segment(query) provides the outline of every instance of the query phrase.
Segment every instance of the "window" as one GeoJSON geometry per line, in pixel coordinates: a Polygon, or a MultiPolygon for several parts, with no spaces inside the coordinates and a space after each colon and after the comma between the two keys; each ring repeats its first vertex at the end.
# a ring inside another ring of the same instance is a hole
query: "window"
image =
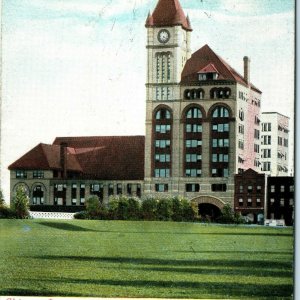
{"type": "Polygon", "coordinates": [[[275,202],[275,199],[274,198],[270,198],[270,202],[272,206],[275,202]]]}
{"type": "Polygon", "coordinates": [[[43,205],[44,203],[44,193],[43,189],[41,185],[38,185],[33,188],[32,199],[32,204],[37,205],[43,205]]]}
{"type": "Polygon", "coordinates": [[[225,184],[212,184],[211,186],[211,190],[215,192],[219,191],[224,192],[227,190],[227,185],[225,184]]]}
{"type": "Polygon", "coordinates": [[[270,187],[270,191],[273,192],[275,192],[275,185],[271,185],[270,187]]]}
{"type": "Polygon", "coordinates": [[[289,198],[289,205],[292,206],[294,205],[294,201],[292,197],[290,200],[289,198]]]}
{"type": "Polygon", "coordinates": [[[171,125],[156,125],[156,132],[161,133],[166,133],[170,131],[171,129],[171,125]]]}
{"type": "Polygon", "coordinates": [[[155,169],[155,177],[170,177],[170,169],[155,169]]]}
{"type": "Polygon", "coordinates": [[[262,171],[270,171],[271,169],[271,162],[263,162],[262,169],[262,171]]]}
{"type": "Polygon", "coordinates": [[[186,162],[196,162],[201,161],[202,156],[199,154],[186,154],[186,162]]]}
{"type": "Polygon", "coordinates": [[[239,112],[239,118],[242,122],[244,119],[244,114],[243,109],[240,109],[239,112]]]}
{"type": "Polygon", "coordinates": [[[262,131],[271,131],[271,123],[262,123],[262,131]]]}
{"type": "Polygon", "coordinates": [[[33,171],[33,178],[40,178],[38,179],[44,178],[44,172],[40,170],[37,170],[33,171]]]}
{"type": "Polygon", "coordinates": [[[27,178],[27,172],[23,170],[16,170],[16,178],[27,178]]]}
{"type": "Polygon", "coordinates": [[[258,144],[254,144],[254,152],[256,153],[260,153],[260,146],[258,144]]]}
{"type": "Polygon", "coordinates": [[[284,198],[281,198],[280,201],[280,206],[283,207],[284,207],[284,198]]]}
{"type": "Polygon", "coordinates": [[[186,132],[189,133],[194,132],[192,133],[197,133],[202,132],[202,125],[196,124],[186,124],[186,132]]]}
{"type": "Polygon", "coordinates": [[[284,137],[284,146],[287,147],[288,147],[288,139],[285,139],[284,137]]]}
{"type": "Polygon", "coordinates": [[[189,119],[197,119],[202,118],[202,114],[200,109],[198,108],[192,108],[188,110],[186,114],[186,118],[189,119]]]}
{"type": "MultiPolygon", "coordinates": [[[[211,99],[221,98],[224,99],[224,98],[228,99],[230,97],[231,93],[231,89],[226,87],[227,88],[212,88],[210,91],[210,95],[211,99]]],[[[217,79],[217,73],[206,73],[207,79],[217,79]],[[213,75],[214,74],[216,75],[213,75]]]]}
{"type": "Polygon", "coordinates": [[[185,173],[187,177],[201,177],[201,169],[186,169],[186,173],[185,173]]]}
{"type": "Polygon", "coordinates": [[[260,193],[261,193],[262,189],[262,186],[261,185],[257,185],[257,192],[260,193]]]}
{"type": "Polygon", "coordinates": [[[85,201],[85,184],[80,184],[80,205],[84,205],[85,201]]]}
{"type": "Polygon", "coordinates": [[[212,142],[212,147],[214,148],[219,147],[224,148],[222,147],[226,148],[229,147],[229,139],[213,139],[212,142]]]}
{"type": "Polygon", "coordinates": [[[252,206],[252,199],[250,198],[248,198],[247,202],[247,206],[250,207],[252,206]]]}
{"type": "Polygon", "coordinates": [[[169,148],[170,146],[170,140],[156,140],[155,143],[156,148],[169,148]]]}
{"type": "Polygon", "coordinates": [[[142,194],[141,188],[141,184],[137,184],[137,188],[136,193],[137,197],[141,197],[141,192],[142,194]]]}
{"type": "Polygon", "coordinates": [[[71,193],[72,205],[76,205],[77,201],[77,185],[78,184],[74,183],[72,185],[71,193]]]}
{"type": "Polygon", "coordinates": [[[262,157],[265,158],[271,158],[271,149],[262,149],[262,157]]]}
{"type": "Polygon", "coordinates": [[[212,177],[228,177],[229,175],[229,170],[226,168],[212,168],[212,177]]]}
{"type": "Polygon", "coordinates": [[[262,143],[264,145],[271,145],[271,136],[269,135],[264,135],[263,137],[262,135],[262,140],[263,138],[262,143]]]}
{"type": "Polygon", "coordinates": [[[204,97],[204,93],[203,89],[195,89],[189,90],[191,89],[186,89],[184,92],[184,98],[187,99],[203,99],[204,97]]]}
{"type": "Polygon", "coordinates": [[[244,148],[244,141],[243,140],[239,140],[238,143],[238,148],[243,150],[244,148]]]}
{"type": "Polygon", "coordinates": [[[122,190],[122,184],[117,184],[117,195],[122,195],[123,191],[122,190]]]}
{"type": "Polygon", "coordinates": [[[227,154],[214,154],[216,153],[212,154],[212,162],[228,162],[229,158],[229,155],[227,154]]]}
{"type": "Polygon", "coordinates": [[[132,184],[127,184],[127,193],[128,195],[132,195],[132,184]]]}
{"type": "Polygon", "coordinates": [[[294,192],[294,185],[290,185],[289,190],[291,191],[289,192],[294,192]]]}
{"type": "Polygon", "coordinates": [[[285,187],[286,186],[282,185],[280,187],[280,192],[284,192],[285,191],[285,187]]]}
{"type": "Polygon", "coordinates": [[[282,137],[278,137],[278,145],[283,145],[283,141],[282,137]]]}
{"type": "Polygon", "coordinates": [[[244,125],[240,124],[239,123],[238,128],[239,133],[244,134],[244,125]]]}
{"type": "Polygon", "coordinates": [[[113,184],[109,184],[108,187],[108,196],[110,196],[114,195],[114,185],[113,184]]]}
{"type": "Polygon", "coordinates": [[[170,154],[155,154],[155,161],[160,162],[170,162],[170,154]]]}
{"type": "Polygon", "coordinates": [[[202,140],[186,140],[186,148],[194,148],[198,147],[202,145],[202,140]]]}
{"type": "Polygon", "coordinates": [[[212,113],[212,117],[215,118],[228,118],[229,116],[229,112],[227,108],[220,106],[219,106],[215,108],[212,113]]]}
{"type": "Polygon", "coordinates": [[[261,200],[262,199],[258,198],[256,200],[256,206],[260,207],[261,205],[261,200]]]}
{"type": "Polygon", "coordinates": [[[229,132],[229,124],[227,123],[223,124],[212,124],[212,131],[219,132],[229,132]]]}
{"type": "Polygon", "coordinates": [[[158,192],[167,192],[168,190],[168,184],[155,184],[155,191],[158,192]]]}
{"type": "Polygon", "coordinates": [[[200,185],[198,184],[186,184],[186,192],[199,192],[200,189],[200,185]]]}
{"type": "Polygon", "coordinates": [[[170,110],[164,109],[162,109],[156,112],[156,117],[155,115],[156,120],[160,120],[171,119],[171,115],[169,111],[170,110]]]}
{"type": "Polygon", "coordinates": [[[259,130],[255,129],[254,130],[254,138],[259,139],[260,138],[260,134],[259,130]]]}
{"type": "Polygon", "coordinates": [[[239,198],[239,206],[243,206],[243,198],[239,198]]]}
{"type": "Polygon", "coordinates": [[[252,193],[253,189],[253,186],[252,185],[248,185],[247,190],[248,193],[252,193]]]}
{"type": "Polygon", "coordinates": [[[243,185],[240,185],[239,188],[239,192],[242,193],[243,193],[243,185]]]}

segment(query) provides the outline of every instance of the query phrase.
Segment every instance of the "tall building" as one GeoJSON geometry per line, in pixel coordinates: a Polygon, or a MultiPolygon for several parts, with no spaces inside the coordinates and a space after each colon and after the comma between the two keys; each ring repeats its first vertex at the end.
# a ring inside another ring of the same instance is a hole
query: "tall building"
{"type": "Polygon", "coordinates": [[[260,113],[261,91],[250,82],[250,59],[245,56],[243,60],[245,74],[240,74],[211,49],[207,44],[192,54],[191,47],[192,27],[178,0],[159,0],[152,14],[148,15],[145,26],[147,32],[146,133],[145,140],[141,137],[97,137],[57,138],[52,145],[39,145],[10,166],[11,174],[11,190],[12,196],[18,184],[26,184],[33,203],[37,184],[41,186],[48,195],[47,203],[57,205],[82,205],[81,196],[99,192],[99,199],[107,200],[108,196],[128,192],[127,187],[133,184],[138,191],[136,195],[142,194],[159,196],[174,195],[184,196],[198,203],[200,213],[216,215],[225,204],[234,205],[234,175],[250,168],[255,171],[259,171],[260,145],[260,113]],[[136,157],[134,147],[140,149],[136,157]],[[124,142],[124,149],[120,153],[120,147],[124,142]],[[141,149],[146,149],[141,157],[141,149]],[[37,182],[44,182],[43,186],[37,182]]]}
{"type": "Polygon", "coordinates": [[[233,205],[234,185],[234,174],[241,173],[248,168],[259,171],[260,141],[259,137],[260,129],[260,113],[261,91],[250,83],[250,61],[249,57],[244,57],[244,75],[239,74],[207,45],[206,45],[191,55],[191,42],[192,30],[190,20],[184,13],[178,0],[159,0],[156,7],[146,20],[147,36],[146,126],[145,157],[145,194],[152,194],[168,193],[172,195],[180,194],[192,198],[199,203],[211,204],[220,207],[226,203],[233,205]]]}
{"type": "Polygon", "coordinates": [[[276,112],[263,112],[261,115],[261,171],[268,175],[275,176],[289,176],[289,119],[288,117],[276,112]]]}

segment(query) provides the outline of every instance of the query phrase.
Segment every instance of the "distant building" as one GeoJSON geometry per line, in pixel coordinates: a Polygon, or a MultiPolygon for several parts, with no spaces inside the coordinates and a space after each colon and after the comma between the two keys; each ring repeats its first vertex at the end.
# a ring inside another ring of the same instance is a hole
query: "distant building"
{"type": "Polygon", "coordinates": [[[289,119],[288,117],[276,112],[263,112],[261,115],[261,171],[268,175],[275,176],[289,176],[289,119]]]}
{"type": "Polygon", "coordinates": [[[239,213],[243,216],[248,218],[250,222],[258,223],[262,223],[264,219],[265,198],[266,182],[266,177],[264,174],[260,174],[251,169],[247,169],[244,173],[235,175],[235,185],[234,206],[234,210],[239,213]]]}
{"type": "Polygon", "coordinates": [[[268,177],[267,182],[267,192],[266,215],[266,219],[276,220],[281,219],[285,220],[285,225],[293,225],[294,221],[294,206],[295,202],[294,185],[294,177],[289,177],[283,176],[281,177],[268,177]]]}

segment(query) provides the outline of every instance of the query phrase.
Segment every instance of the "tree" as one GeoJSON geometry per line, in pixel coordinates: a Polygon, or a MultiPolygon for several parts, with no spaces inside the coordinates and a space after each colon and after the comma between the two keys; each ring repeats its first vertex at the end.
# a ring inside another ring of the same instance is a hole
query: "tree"
{"type": "Polygon", "coordinates": [[[5,206],[5,202],[2,190],[0,190],[0,206],[5,206]]]}
{"type": "Polygon", "coordinates": [[[29,198],[27,195],[26,190],[24,186],[18,186],[16,190],[16,194],[13,199],[12,204],[12,209],[15,214],[17,218],[19,218],[23,219],[28,217],[29,215],[29,198]]]}
{"type": "Polygon", "coordinates": [[[88,215],[92,218],[94,218],[100,214],[100,204],[99,200],[97,196],[92,196],[88,198],[86,202],[86,210],[88,215]]]}

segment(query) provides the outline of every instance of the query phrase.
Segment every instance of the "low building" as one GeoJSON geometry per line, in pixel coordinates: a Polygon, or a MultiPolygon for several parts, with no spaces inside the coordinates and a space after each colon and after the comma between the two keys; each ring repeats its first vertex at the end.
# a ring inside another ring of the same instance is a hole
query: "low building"
{"type": "Polygon", "coordinates": [[[267,196],[266,213],[267,219],[276,220],[285,220],[285,225],[294,225],[294,203],[295,199],[294,190],[294,177],[289,177],[283,176],[281,177],[268,177],[267,184],[267,196]]]}
{"type": "Polygon", "coordinates": [[[235,183],[234,206],[234,210],[239,213],[250,221],[256,223],[262,223],[264,218],[265,191],[265,187],[266,181],[264,174],[260,174],[255,171],[251,169],[247,169],[244,173],[235,175],[235,183]]]}
{"type": "Polygon", "coordinates": [[[80,137],[56,138],[52,145],[40,144],[35,147],[15,162],[9,166],[11,177],[11,197],[13,197],[18,186],[22,185],[30,198],[30,206],[39,205],[70,206],[82,206],[87,198],[92,195],[98,195],[100,202],[107,202],[110,195],[121,195],[121,194],[140,197],[143,189],[144,169],[144,146],[145,140],[143,136],[115,136],[113,137],[80,137]]]}

